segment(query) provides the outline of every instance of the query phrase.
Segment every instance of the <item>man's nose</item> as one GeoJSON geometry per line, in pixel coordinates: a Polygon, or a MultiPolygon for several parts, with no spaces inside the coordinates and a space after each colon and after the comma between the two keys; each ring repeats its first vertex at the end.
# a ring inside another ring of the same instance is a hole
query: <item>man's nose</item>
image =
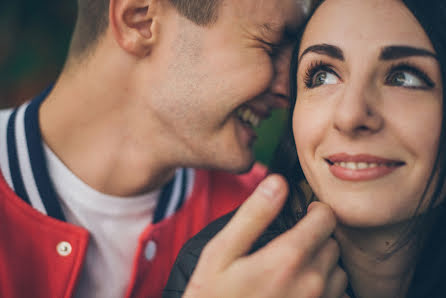
{"type": "Polygon", "coordinates": [[[272,81],[270,89],[272,94],[277,100],[281,108],[285,108],[289,106],[290,96],[290,84],[289,75],[291,56],[292,51],[291,47],[285,47],[281,52],[275,59],[274,66],[275,73],[272,81]]]}

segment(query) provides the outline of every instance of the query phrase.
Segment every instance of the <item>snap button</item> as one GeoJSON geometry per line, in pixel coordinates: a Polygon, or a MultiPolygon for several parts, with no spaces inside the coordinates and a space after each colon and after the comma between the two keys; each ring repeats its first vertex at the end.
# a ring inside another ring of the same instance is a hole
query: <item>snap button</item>
{"type": "Polygon", "coordinates": [[[157,246],[155,242],[153,241],[149,241],[146,247],[145,252],[145,256],[148,261],[150,261],[154,259],[156,254],[157,246]]]}
{"type": "Polygon", "coordinates": [[[70,255],[72,251],[72,247],[70,243],[65,241],[61,241],[57,246],[57,251],[60,256],[65,256],[63,257],[70,255]]]}

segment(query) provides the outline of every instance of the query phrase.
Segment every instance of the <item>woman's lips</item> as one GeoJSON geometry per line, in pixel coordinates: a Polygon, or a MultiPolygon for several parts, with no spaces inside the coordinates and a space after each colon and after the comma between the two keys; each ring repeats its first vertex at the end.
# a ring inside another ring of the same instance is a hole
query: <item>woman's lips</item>
{"type": "Polygon", "coordinates": [[[388,159],[366,154],[351,155],[344,153],[335,154],[325,158],[326,162],[328,163],[330,172],[336,177],[342,180],[353,181],[363,181],[377,179],[389,174],[398,168],[404,165],[405,163],[401,161],[388,159]]]}

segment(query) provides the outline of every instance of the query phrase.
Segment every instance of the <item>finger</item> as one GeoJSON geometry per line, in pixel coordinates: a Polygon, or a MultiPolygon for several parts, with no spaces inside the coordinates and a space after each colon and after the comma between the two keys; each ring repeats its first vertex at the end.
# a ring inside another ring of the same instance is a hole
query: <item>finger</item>
{"type": "Polygon", "coordinates": [[[324,294],[322,297],[325,298],[344,298],[349,296],[345,293],[348,284],[348,280],[347,275],[343,269],[341,267],[337,266],[332,272],[331,276],[328,277],[324,294]]]}
{"type": "Polygon", "coordinates": [[[224,268],[230,264],[236,259],[246,254],[250,249],[255,240],[256,240],[278,214],[285,201],[288,191],[288,187],[284,178],[276,174],[272,174],[262,181],[255,191],[239,209],[227,225],[214,238],[205,248],[203,252],[202,257],[208,254],[212,256],[211,260],[217,268],[224,268]],[[218,254],[214,253],[218,251],[218,254]]]}
{"type": "Polygon", "coordinates": [[[268,259],[273,258],[277,262],[286,263],[296,267],[301,265],[313,257],[314,253],[323,245],[332,234],[336,226],[336,220],[334,215],[330,208],[325,204],[318,202],[312,202],[312,207],[308,212],[306,216],[301,219],[294,227],[267,244],[265,247],[258,252],[262,257],[268,259]]]}
{"type": "Polygon", "coordinates": [[[337,241],[330,237],[326,241],[319,249],[313,257],[308,265],[309,270],[312,270],[321,273],[324,279],[328,278],[338,266],[338,264],[340,253],[340,249],[337,241]]]}

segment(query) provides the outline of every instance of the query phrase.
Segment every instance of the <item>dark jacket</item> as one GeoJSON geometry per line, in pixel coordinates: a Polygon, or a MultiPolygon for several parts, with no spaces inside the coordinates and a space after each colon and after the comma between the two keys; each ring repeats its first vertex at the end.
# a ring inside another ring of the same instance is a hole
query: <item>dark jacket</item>
{"type": "MultiPolygon", "coordinates": [[[[232,217],[235,212],[232,212],[218,219],[210,224],[185,244],[178,255],[163,293],[163,298],[181,298],[189,280],[194,270],[204,246],[221,230],[232,217]]],[[[254,244],[250,253],[251,253],[261,248],[283,231],[276,222],[273,222],[262,235],[254,244]]]]}

